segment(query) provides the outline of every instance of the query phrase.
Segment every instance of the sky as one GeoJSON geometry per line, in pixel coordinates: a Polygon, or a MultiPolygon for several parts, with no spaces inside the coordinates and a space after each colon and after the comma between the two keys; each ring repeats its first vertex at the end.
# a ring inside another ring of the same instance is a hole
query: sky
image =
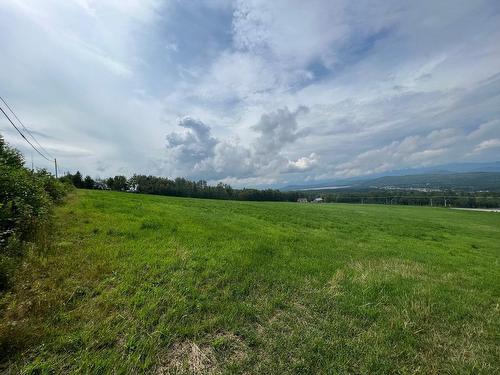
{"type": "MultiPolygon", "coordinates": [[[[500,161],[500,2],[496,0],[423,0],[419,1],[365,0],[245,0],[237,1],[211,0],[1,0],[0,5],[0,93],[49,154],[57,158],[61,172],[79,170],[94,177],[141,174],[221,181],[236,186],[278,186],[347,178],[400,169],[460,162],[500,161]]],[[[30,164],[32,151],[4,117],[0,119],[0,133],[14,146],[20,148],[30,164]]],[[[34,166],[52,168],[51,164],[33,153],[34,166]]]]}

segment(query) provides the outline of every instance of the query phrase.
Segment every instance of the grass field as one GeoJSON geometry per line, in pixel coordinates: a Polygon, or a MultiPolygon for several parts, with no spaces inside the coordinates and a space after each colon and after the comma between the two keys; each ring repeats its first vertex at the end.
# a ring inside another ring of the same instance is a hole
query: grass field
{"type": "Polygon", "coordinates": [[[44,254],[30,253],[19,273],[15,289],[1,298],[2,319],[0,325],[1,369],[8,373],[212,373],[281,374],[390,373],[498,373],[500,369],[500,266],[500,214],[398,206],[231,202],[175,198],[94,191],[79,191],[57,210],[54,247],[44,254]]]}

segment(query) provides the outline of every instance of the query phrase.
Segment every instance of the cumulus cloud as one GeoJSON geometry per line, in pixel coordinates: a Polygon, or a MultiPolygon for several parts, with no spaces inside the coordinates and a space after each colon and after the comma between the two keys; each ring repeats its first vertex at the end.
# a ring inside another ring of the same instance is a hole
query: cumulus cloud
{"type": "Polygon", "coordinates": [[[318,162],[318,158],[316,154],[312,152],[309,156],[305,156],[297,159],[296,161],[291,160],[288,162],[288,166],[287,171],[290,172],[301,172],[308,171],[312,169],[316,166],[318,162]]]}
{"type": "Polygon", "coordinates": [[[284,145],[294,142],[298,138],[296,117],[301,113],[308,113],[308,108],[304,106],[300,106],[296,111],[290,112],[287,108],[279,109],[274,112],[263,114],[259,122],[252,127],[255,131],[259,133],[259,137],[255,142],[255,148],[257,153],[265,157],[269,154],[276,153],[280,151],[284,145]]]}
{"type": "Polygon", "coordinates": [[[185,117],[179,121],[178,126],[185,128],[187,131],[183,133],[175,132],[168,134],[166,138],[167,142],[167,148],[171,150],[174,157],[179,163],[191,165],[195,168],[199,168],[199,164],[208,158],[213,157],[215,145],[219,142],[211,136],[209,127],[200,121],[189,117],[185,117]]]}
{"type": "Polygon", "coordinates": [[[302,106],[291,112],[287,107],[263,114],[260,119],[252,128],[258,136],[247,146],[241,144],[235,140],[218,139],[212,136],[210,127],[199,120],[186,117],[178,121],[178,126],[188,129],[183,132],[171,132],[166,137],[166,146],[171,167],[195,178],[221,179],[254,177],[266,171],[271,174],[305,171],[313,169],[317,162],[317,155],[312,153],[308,156],[301,157],[294,161],[286,159],[281,152],[285,146],[296,141],[299,136],[297,118],[300,114],[308,112],[308,108],[302,106]]]}

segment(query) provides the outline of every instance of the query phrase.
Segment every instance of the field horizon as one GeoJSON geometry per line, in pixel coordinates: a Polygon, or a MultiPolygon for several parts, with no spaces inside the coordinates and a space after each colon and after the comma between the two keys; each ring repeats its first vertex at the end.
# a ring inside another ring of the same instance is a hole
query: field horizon
{"type": "Polygon", "coordinates": [[[428,207],[340,204],[309,204],[212,200],[122,193],[108,191],[76,190],[56,212],[52,247],[44,252],[30,251],[17,274],[14,288],[0,298],[0,371],[7,373],[133,373],[180,374],[259,373],[266,374],[351,373],[494,373],[500,371],[499,345],[500,215],[494,213],[462,211],[428,207]]]}

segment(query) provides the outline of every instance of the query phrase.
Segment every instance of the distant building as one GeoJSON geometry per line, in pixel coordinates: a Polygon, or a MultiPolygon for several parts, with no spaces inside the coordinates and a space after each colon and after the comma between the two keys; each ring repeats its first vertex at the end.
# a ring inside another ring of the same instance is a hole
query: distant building
{"type": "Polygon", "coordinates": [[[297,201],[299,203],[308,203],[308,202],[307,198],[298,198],[297,201]]]}
{"type": "Polygon", "coordinates": [[[323,198],[319,197],[317,198],[316,198],[311,202],[316,203],[322,203],[324,202],[323,198]]]}
{"type": "Polygon", "coordinates": [[[106,184],[105,182],[101,181],[95,181],[94,186],[95,189],[106,190],[110,190],[106,184]]]}
{"type": "Polygon", "coordinates": [[[136,193],[138,189],[138,185],[137,184],[133,184],[135,185],[132,185],[126,190],[127,192],[136,193]]]}

